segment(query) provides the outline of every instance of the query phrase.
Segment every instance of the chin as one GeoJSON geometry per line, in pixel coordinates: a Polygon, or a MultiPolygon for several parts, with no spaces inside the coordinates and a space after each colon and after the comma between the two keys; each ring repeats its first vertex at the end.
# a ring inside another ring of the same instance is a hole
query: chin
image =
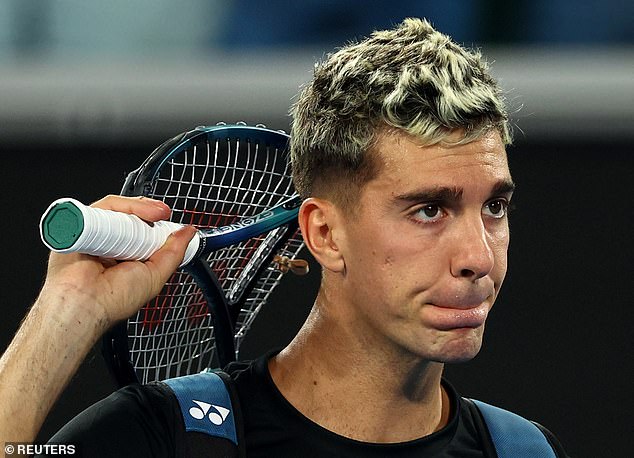
{"type": "Polygon", "coordinates": [[[448,355],[441,360],[443,361],[437,361],[447,364],[451,364],[464,363],[470,361],[477,356],[478,351],[473,352],[466,352],[459,354],[448,355]]]}
{"type": "Polygon", "coordinates": [[[467,335],[455,336],[444,342],[441,347],[436,349],[434,361],[445,363],[462,363],[472,360],[479,352],[482,346],[482,331],[472,329],[462,331],[467,333],[467,335]]]}

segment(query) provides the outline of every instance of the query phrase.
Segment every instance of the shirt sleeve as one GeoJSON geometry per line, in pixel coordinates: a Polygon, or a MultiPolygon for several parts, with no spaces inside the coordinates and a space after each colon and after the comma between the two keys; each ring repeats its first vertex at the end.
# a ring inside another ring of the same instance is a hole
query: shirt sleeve
{"type": "Polygon", "coordinates": [[[94,458],[109,457],[182,457],[184,452],[182,437],[184,430],[177,402],[169,389],[160,383],[144,385],[131,385],[121,389],[83,411],[68,423],[50,439],[49,444],[61,444],[74,445],[76,452],[73,456],[94,458]]]}

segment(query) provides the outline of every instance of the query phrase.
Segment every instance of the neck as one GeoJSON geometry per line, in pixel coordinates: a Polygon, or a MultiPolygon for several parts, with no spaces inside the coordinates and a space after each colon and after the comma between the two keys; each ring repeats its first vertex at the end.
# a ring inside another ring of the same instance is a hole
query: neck
{"type": "Polygon", "coordinates": [[[443,364],[424,360],[403,350],[355,331],[354,323],[350,323],[337,314],[332,313],[321,293],[306,322],[294,340],[268,364],[274,382],[286,399],[305,416],[321,426],[340,435],[364,442],[404,442],[430,434],[446,425],[449,417],[449,402],[440,385],[443,364]]]}

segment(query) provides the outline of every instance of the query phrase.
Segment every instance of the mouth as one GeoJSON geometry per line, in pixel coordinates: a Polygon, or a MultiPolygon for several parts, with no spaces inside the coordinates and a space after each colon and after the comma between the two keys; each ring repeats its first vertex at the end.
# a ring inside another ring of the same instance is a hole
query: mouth
{"type": "Polygon", "coordinates": [[[462,302],[455,304],[430,304],[424,308],[424,312],[429,323],[435,328],[441,330],[449,330],[465,328],[475,329],[484,325],[491,307],[489,300],[486,299],[478,303],[470,303],[462,302]]]}

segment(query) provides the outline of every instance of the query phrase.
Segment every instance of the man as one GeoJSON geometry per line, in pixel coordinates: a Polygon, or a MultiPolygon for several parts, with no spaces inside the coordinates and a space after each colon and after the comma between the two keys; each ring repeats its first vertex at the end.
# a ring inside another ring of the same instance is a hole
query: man
{"type": "MultiPolygon", "coordinates": [[[[486,456],[486,445],[475,414],[442,377],[443,364],[469,360],[479,352],[486,320],[506,274],[509,234],[507,213],[514,187],[504,149],[511,140],[502,93],[479,55],[462,48],[421,20],[408,19],[395,29],[374,33],[369,39],[338,50],[316,68],[313,80],[303,89],[294,107],[291,146],[295,184],[304,199],[298,217],[306,245],[323,268],[321,287],[307,321],[288,347],[253,361],[228,366],[239,396],[248,456],[486,456]]],[[[1,427],[4,441],[32,441],[51,406],[91,346],[108,327],[131,314],[157,292],[179,262],[193,231],[189,227],[175,234],[149,261],[114,264],[82,255],[51,255],[47,279],[41,294],[2,361],[0,399],[5,407],[1,427]],[[36,411],[21,408],[27,401],[36,411]]],[[[180,456],[184,451],[183,427],[172,395],[163,383],[123,389],[84,412],[58,433],[52,441],[77,444],[84,456],[180,456]]],[[[151,222],[168,217],[168,208],[149,199],[127,199],[110,196],[94,205],[136,214],[151,222]]]]}

